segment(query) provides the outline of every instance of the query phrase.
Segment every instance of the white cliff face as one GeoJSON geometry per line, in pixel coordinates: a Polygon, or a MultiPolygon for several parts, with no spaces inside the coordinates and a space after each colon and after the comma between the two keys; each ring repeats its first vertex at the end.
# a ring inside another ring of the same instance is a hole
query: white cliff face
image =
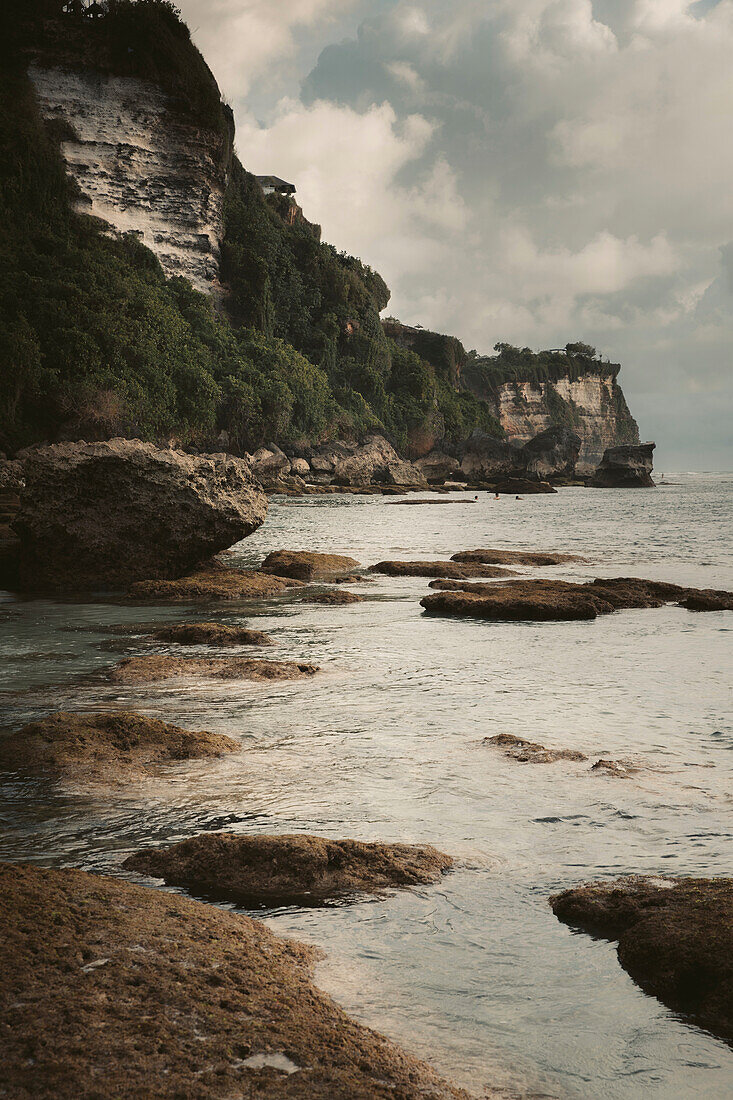
{"type": "Polygon", "coordinates": [[[193,125],[171,110],[169,98],[154,85],[134,78],[108,76],[89,70],[71,71],[33,66],[29,70],[44,117],[64,120],[72,127],[75,137],[62,143],[62,152],[68,171],[81,191],[77,209],[105,220],[118,232],[135,234],[156,254],[167,276],[182,275],[202,292],[218,292],[219,252],[223,229],[222,218],[225,174],[216,161],[216,136],[193,125]]]}
{"type": "Polygon", "coordinates": [[[581,436],[582,444],[576,468],[579,473],[590,473],[600,464],[605,449],[620,443],[638,443],[638,431],[630,415],[624,415],[625,405],[614,379],[587,373],[574,381],[569,378],[562,378],[555,382],[528,382],[503,384],[500,389],[497,414],[509,440],[524,443],[556,422],[558,406],[562,409],[558,397],[570,407],[567,411],[574,413],[574,422],[569,425],[581,436]]]}

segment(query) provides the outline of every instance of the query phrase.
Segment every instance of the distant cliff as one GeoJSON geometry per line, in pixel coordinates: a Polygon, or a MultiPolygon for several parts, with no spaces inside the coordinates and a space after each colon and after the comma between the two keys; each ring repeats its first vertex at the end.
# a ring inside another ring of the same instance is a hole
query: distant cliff
{"type": "Polygon", "coordinates": [[[456,338],[405,325],[391,319],[384,322],[386,332],[396,341],[423,356],[446,373],[457,390],[485,400],[510,442],[524,443],[553,425],[565,426],[577,432],[582,442],[577,468],[579,473],[589,473],[598,466],[607,447],[639,443],[639,432],[617,380],[620,365],[601,361],[594,349],[583,344],[569,344],[565,349],[538,353],[504,344],[497,345],[497,355],[489,357],[468,353],[456,338]]]}

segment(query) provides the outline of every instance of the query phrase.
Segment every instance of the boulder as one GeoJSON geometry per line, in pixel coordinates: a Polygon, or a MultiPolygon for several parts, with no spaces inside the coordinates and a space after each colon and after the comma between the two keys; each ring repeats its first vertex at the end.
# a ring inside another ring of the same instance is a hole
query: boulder
{"type": "Polygon", "coordinates": [[[470,481],[489,481],[510,476],[514,473],[522,470],[520,450],[501,440],[476,430],[462,446],[460,470],[470,481]]]}
{"type": "Polygon", "coordinates": [[[214,757],[240,750],[242,745],[228,737],[203,731],[191,731],[159,720],[134,713],[123,712],[80,714],[58,712],[31,723],[0,740],[0,770],[45,775],[52,777],[107,777],[116,772],[128,776],[144,773],[152,765],[199,758],[214,757]]]}
{"type": "Polygon", "coordinates": [[[354,840],[333,840],[307,834],[241,836],[231,833],[206,833],[162,849],[151,848],[136,853],[125,861],[125,868],[163,879],[167,885],[185,886],[195,892],[216,892],[222,897],[258,904],[287,900],[302,903],[321,902],[330,897],[436,882],[452,865],[453,859],[428,845],[387,844],[354,840]]]}
{"type": "Polygon", "coordinates": [[[429,483],[439,484],[450,478],[455,477],[460,469],[460,464],[457,459],[440,451],[431,451],[430,453],[416,460],[414,464],[423,474],[429,483]]]}
{"type": "Polygon", "coordinates": [[[290,463],[290,472],[295,476],[306,478],[310,472],[311,468],[307,460],[303,458],[293,458],[290,463]]]}
{"type": "Polygon", "coordinates": [[[375,435],[370,437],[349,455],[334,463],[333,478],[336,484],[351,485],[366,485],[376,482],[383,482],[385,479],[387,467],[400,462],[399,456],[389,442],[381,436],[375,435]]]}
{"type": "Polygon", "coordinates": [[[153,1096],[158,1100],[221,1100],[226,1097],[265,1100],[469,1100],[469,1094],[380,1034],[350,1018],[334,1001],[314,986],[310,972],[320,954],[311,947],[280,938],[257,920],[185,897],[73,869],[56,870],[8,863],[0,864],[0,1032],[3,1037],[2,1090],[7,1100],[78,1100],[128,1100],[153,1096]]]}
{"type": "Polygon", "coordinates": [[[399,459],[396,461],[388,463],[384,470],[383,477],[384,483],[388,485],[417,487],[426,488],[428,483],[424,473],[413,463],[399,459]]]}
{"type": "Polygon", "coordinates": [[[644,444],[614,447],[606,449],[601,463],[590,481],[592,487],[654,487],[655,483],[652,479],[654,442],[644,444]]]}
{"type": "Polygon", "coordinates": [[[61,443],[34,451],[24,462],[26,484],[14,525],[22,544],[20,583],[24,589],[60,591],[122,587],[141,578],[177,578],[204,559],[247,536],[264,521],[268,502],[246,460],[223,455],[202,456],[161,449],[138,440],[115,439],[96,443],[61,443]]]}
{"type": "Polygon", "coordinates": [[[618,961],[644,991],[729,1042],[733,1040],[733,880],[729,878],[652,878],[631,876],[624,879],[587,885],[567,890],[550,898],[550,905],[559,920],[595,935],[618,941],[618,961]]]}
{"type": "Polygon", "coordinates": [[[526,443],[521,449],[521,461],[527,476],[543,480],[550,478],[573,478],[575,474],[575,466],[582,444],[581,437],[567,427],[554,425],[542,432],[526,443]]]}
{"type": "Polygon", "coordinates": [[[251,457],[251,465],[257,477],[267,481],[277,480],[291,472],[291,462],[282,450],[272,443],[265,447],[259,448],[251,457]]]}
{"type": "Polygon", "coordinates": [[[0,459],[0,491],[4,492],[19,493],[23,489],[25,482],[24,470],[23,463],[16,460],[0,459]]]}
{"type": "Polygon", "coordinates": [[[277,576],[306,581],[333,577],[340,574],[348,573],[359,566],[359,562],[349,556],[300,550],[281,550],[269,552],[260,568],[263,573],[272,574],[277,576]]]}
{"type": "Polygon", "coordinates": [[[346,605],[364,601],[364,597],[348,590],[330,589],[329,590],[313,593],[309,593],[302,597],[302,602],[310,602],[325,605],[346,605]]]}

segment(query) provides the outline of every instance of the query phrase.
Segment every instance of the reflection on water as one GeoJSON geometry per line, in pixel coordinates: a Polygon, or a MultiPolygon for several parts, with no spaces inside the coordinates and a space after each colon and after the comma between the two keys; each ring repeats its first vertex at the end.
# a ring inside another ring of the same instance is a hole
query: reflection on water
{"type": "MultiPolygon", "coordinates": [[[[729,875],[733,724],[730,713],[731,615],[695,614],[676,608],[625,611],[583,623],[486,623],[426,618],[419,607],[427,580],[381,578],[357,588],[367,601],[338,608],[302,603],[294,595],[255,605],[159,608],[6,600],[0,604],[0,651],[5,689],[3,724],[14,726],[50,709],[128,708],[241,739],[242,755],[172,768],[153,780],[103,794],[20,780],[2,785],[0,857],[112,871],[139,845],[174,841],[203,830],[309,831],[335,837],[430,842],[459,858],[459,868],[437,885],[347,906],[266,911],[270,926],[326,948],[318,982],[358,1017],[394,1036],[463,1083],[576,1098],[725,1097],[732,1092],[733,1051],[643,995],[616,962],[614,945],[572,932],[551,915],[547,895],[579,881],[631,872],[729,875]],[[136,688],[81,679],[120,657],[99,647],[106,625],[213,617],[227,623],[251,622],[277,641],[265,655],[314,661],[323,672],[306,683],[179,682],[136,688]],[[481,742],[501,731],[604,758],[632,758],[642,769],[630,780],[597,775],[583,761],[523,766],[481,742]]],[[[676,485],[650,492],[567,489],[554,496],[494,502],[485,494],[471,508],[397,507],[379,498],[326,497],[273,503],[265,527],[235,550],[248,565],[278,546],[341,551],[367,564],[389,557],[436,557],[483,545],[579,552],[590,561],[541,571],[547,577],[636,575],[713,587],[733,587],[731,478],[674,478],[676,485]]]]}

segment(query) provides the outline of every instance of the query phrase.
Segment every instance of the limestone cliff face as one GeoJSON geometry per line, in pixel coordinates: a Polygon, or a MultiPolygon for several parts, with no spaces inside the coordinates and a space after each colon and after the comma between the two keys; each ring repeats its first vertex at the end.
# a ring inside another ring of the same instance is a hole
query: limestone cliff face
{"type": "Polygon", "coordinates": [[[169,97],[155,85],[135,78],[113,76],[86,69],[71,70],[34,64],[28,68],[44,117],[68,123],[68,137],[61,149],[69,172],[79,188],[78,209],[107,221],[118,232],[133,232],[156,254],[167,276],[183,275],[201,292],[218,292],[219,265],[225,174],[218,156],[220,145],[215,135],[198,127],[171,108],[169,97]]]}
{"type": "Polygon", "coordinates": [[[590,473],[601,463],[606,448],[624,444],[639,444],[638,426],[629,412],[623,394],[614,377],[603,372],[593,373],[588,372],[573,380],[566,378],[544,382],[514,382],[501,385],[495,402],[497,414],[509,440],[523,443],[562,420],[581,436],[581,449],[576,468],[579,473],[590,473]]]}

